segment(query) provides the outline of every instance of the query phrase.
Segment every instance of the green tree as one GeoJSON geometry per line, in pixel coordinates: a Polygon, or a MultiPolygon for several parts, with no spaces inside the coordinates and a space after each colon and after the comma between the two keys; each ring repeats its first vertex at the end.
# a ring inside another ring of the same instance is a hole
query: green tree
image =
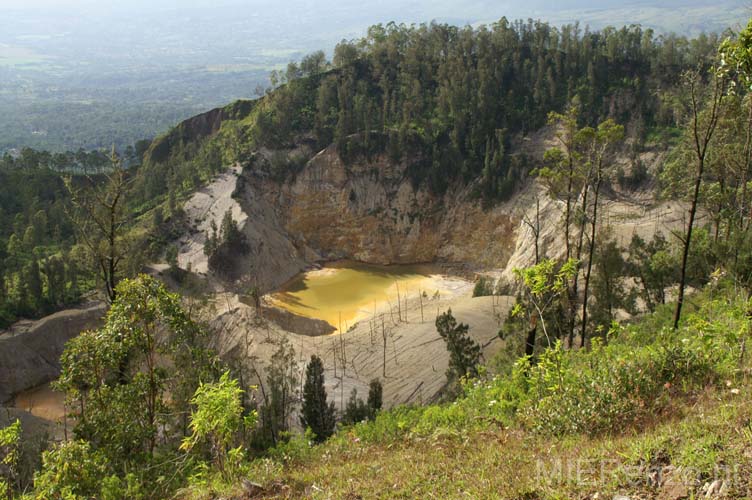
{"type": "Polygon", "coordinates": [[[16,420],[13,424],[0,430],[0,492],[8,499],[12,499],[14,485],[17,478],[20,452],[21,428],[20,420],[16,420]]]}
{"type": "Polygon", "coordinates": [[[288,340],[284,339],[279,344],[271,358],[267,370],[266,385],[260,384],[263,400],[263,404],[259,412],[261,445],[265,447],[277,445],[289,429],[289,421],[295,399],[297,395],[296,385],[298,380],[296,375],[297,369],[297,364],[295,360],[295,352],[288,340]]]}
{"type": "Polygon", "coordinates": [[[686,150],[686,156],[692,160],[686,164],[693,166],[689,173],[686,168],[667,169],[663,180],[673,174],[678,176],[667,181],[672,186],[681,185],[683,193],[689,193],[689,208],[685,230],[682,240],[682,254],[679,270],[679,284],[673,324],[675,330],[679,326],[687,281],[687,266],[691,249],[694,226],[700,199],[701,189],[715,132],[720,118],[724,96],[725,78],[714,72],[709,86],[705,85],[699,71],[690,71],[683,74],[683,91],[687,98],[684,104],[687,124],[683,146],[686,150]],[[687,187],[687,180],[691,183],[687,187]]]}
{"type": "MultiPolygon", "coordinates": [[[[191,435],[184,438],[181,448],[188,451],[193,448],[199,443],[205,440],[209,443],[215,466],[224,473],[229,449],[237,432],[243,422],[242,390],[239,386],[238,381],[230,378],[229,372],[225,372],[217,382],[199,385],[190,403],[196,408],[192,413],[190,425],[191,435]]],[[[246,419],[246,423],[250,426],[255,424],[256,412],[251,412],[246,419]]]]}
{"type": "Polygon", "coordinates": [[[320,73],[327,69],[328,64],[324,52],[320,50],[307,55],[301,60],[300,69],[304,75],[310,76],[311,75],[315,75],[320,73]]]}
{"type": "Polygon", "coordinates": [[[478,365],[480,361],[481,347],[468,335],[469,325],[457,322],[450,309],[448,311],[439,315],[435,323],[437,331],[445,343],[450,356],[449,365],[447,372],[447,379],[451,382],[463,377],[478,377],[478,365]]]}
{"type": "Polygon", "coordinates": [[[486,276],[480,276],[476,281],[473,290],[472,296],[477,297],[493,295],[493,280],[486,276]]]}
{"type": "Polygon", "coordinates": [[[525,352],[532,362],[538,327],[542,328],[546,341],[546,346],[550,347],[554,345],[549,325],[554,315],[553,322],[559,317],[558,311],[568,308],[570,283],[577,275],[577,268],[576,259],[570,259],[560,264],[551,259],[543,259],[536,265],[526,268],[516,268],[514,272],[521,285],[521,293],[510,313],[510,319],[523,318],[524,323],[527,333],[525,352]]]}
{"type": "Polygon", "coordinates": [[[87,246],[96,263],[99,276],[103,284],[108,301],[114,302],[118,283],[123,275],[124,260],[136,256],[134,249],[130,248],[126,234],[131,216],[126,205],[130,182],[120,160],[113,150],[111,157],[112,170],[105,175],[106,179],[103,184],[90,179],[90,187],[86,189],[78,189],[70,177],[66,182],[75,210],[72,214],[73,223],[81,242],[87,246]]]}
{"type": "Polygon", "coordinates": [[[383,403],[383,387],[381,381],[378,379],[372,379],[369,385],[369,391],[367,403],[370,413],[370,418],[375,418],[375,415],[381,410],[383,403]]]}
{"type": "MultiPolygon", "coordinates": [[[[581,129],[577,126],[582,114],[580,99],[575,99],[564,113],[550,112],[548,123],[557,130],[556,137],[560,145],[545,152],[544,159],[544,166],[538,170],[538,177],[544,180],[550,196],[555,199],[564,201],[564,212],[562,218],[567,259],[573,258],[576,263],[578,275],[582,255],[588,207],[588,197],[590,193],[592,168],[584,151],[588,142],[593,143],[594,131],[588,127],[581,129]]],[[[567,329],[569,347],[573,346],[575,332],[576,310],[579,280],[573,278],[570,283],[568,308],[561,310],[566,311],[568,325],[567,329]]]]}
{"type": "Polygon", "coordinates": [[[369,408],[365,402],[360,398],[358,398],[357,389],[353,387],[349,398],[345,406],[345,409],[342,418],[342,423],[346,425],[351,425],[368,419],[370,415],[369,408]]]}
{"type": "Polygon", "coordinates": [[[27,305],[28,310],[32,313],[42,308],[44,302],[43,297],[43,284],[40,272],[39,263],[35,254],[23,269],[23,285],[26,291],[25,295],[28,302],[27,305]]]}
{"type": "Polygon", "coordinates": [[[597,333],[605,333],[610,327],[615,318],[615,312],[619,309],[626,309],[629,313],[633,311],[634,294],[628,292],[622,282],[622,278],[627,275],[627,264],[616,241],[606,237],[598,246],[594,256],[595,271],[592,282],[594,303],[590,306],[592,310],[592,320],[595,326],[593,330],[597,333]]]}
{"type": "Polygon", "coordinates": [[[537,171],[538,177],[542,179],[547,187],[550,196],[555,199],[564,201],[564,210],[562,223],[566,248],[566,259],[575,256],[572,247],[572,226],[577,195],[585,183],[581,165],[582,155],[581,149],[583,138],[579,132],[578,123],[582,107],[576,99],[567,109],[565,113],[558,113],[552,112],[549,116],[549,124],[556,128],[556,138],[560,145],[545,152],[544,159],[544,166],[537,171]]]}
{"type": "Polygon", "coordinates": [[[666,238],[660,233],[656,233],[651,240],[647,242],[638,235],[634,234],[628,248],[627,269],[628,275],[635,277],[640,287],[640,295],[643,300],[648,311],[653,312],[658,304],[666,304],[666,289],[678,281],[678,272],[679,262],[666,238]]]}
{"type": "Polygon", "coordinates": [[[370,382],[368,395],[366,403],[358,397],[356,388],[353,389],[346,405],[344,413],[342,418],[342,422],[347,425],[352,424],[366,420],[373,420],[382,407],[383,401],[383,387],[379,379],[374,379],[370,382]]]}
{"type": "Polygon", "coordinates": [[[216,224],[213,219],[210,224],[210,232],[206,236],[203,249],[204,253],[207,257],[211,257],[215,252],[219,245],[219,238],[216,224]]]}
{"type": "Polygon", "coordinates": [[[311,429],[317,442],[322,442],[329,438],[334,432],[336,423],[334,402],[327,402],[327,394],[324,384],[325,380],[323,363],[318,356],[312,355],[306,369],[306,375],[303,390],[303,401],[300,420],[303,427],[311,429]]]}
{"type": "Polygon", "coordinates": [[[104,327],[97,331],[88,331],[69,341],[61,358],[61,375],[56,387],[64,391],[72,408],[77,408],[75,434],[106,454],[114,466],[123,467],[127,464],[151,456],[155,451],[158,436],[179,425],[179,418],[188,411],[186,394],[192,395],[200,378],[213,376],[212,355],[203,344],[204,333],[182,308],[179,296],[168,292],[160,282],[150,276],[142,275],[134,279],[123,280],[117,287],[118,297],[109,311],[104,327]]]}
{"type": "Polygon", "coordinates": [[[584,280],[584,295],[582,308],[581,347],[585,345],[587,334],[590,281],[596,249],[596,244],[598,240],[597,230],[600,195],[603,182],[610,175],[608,162],[615,145],[624,138],[624,127],[609,119],[599,124],[597,129],[585,129],[584,134],[588,139],[588,180],[592,183],[593,200],[590,214],[584,214],[585,218],[590,220],[590,229],[588,251],[588,257],[584,280]]]}

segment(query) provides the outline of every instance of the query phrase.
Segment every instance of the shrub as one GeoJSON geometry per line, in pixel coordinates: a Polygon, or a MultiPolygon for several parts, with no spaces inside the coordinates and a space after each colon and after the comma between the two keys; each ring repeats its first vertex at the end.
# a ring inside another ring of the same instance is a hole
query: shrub
{"type": "Polygon", "coordinates": [[[475,283],[473,291],[473,297],[476,297],[493,295],[494,289],[494,284],[492,279],[488,277],[484,276],[480,276],[475,283]]]}
{"type": "MultiPolygon", "coordinates": [[[[543,353],[538,364],[530,370],[528,398],[520,413],[520,419],[527,426],[536,430],[556,434],[611,431],[656,413],[678,393],[686,394],[715,380],[733,376],[735,362],[740,356],[739,330],[728,329],[728,317],[721,317],[712,322],[705,320],[713,308],[718,312],[720,304],[710,302],[704,311],[689,318],[687,327],[677,332],[668,328],[652,334],[653,342],[640,345],[638,338],[644,335],[639,326],[619,329],[619,339],[608,346],[594,340],[592,352],[566,351],[559,345],[543,353]]],[[[727,306],[725,310],[735,316],[735,312],[727,306]]]]}
{"type": "Polygon", "coordinates": [[[35,477],[35,495],[38,500],[59,499],[73,499],[99,497],[102,485],[103,478],[109,477],[110,468],[103,454],[91,450],[89,443],[80,440],[63,443],[49,451],[44,452],[42,459],[43,464],[42,469],[35,477]]]}
{"type": "MultiPolygon", "coordinates": [[[[225,372],[216,383],[202,384],[197,388],[191,402],[197,408],[192,412],[190,426],[192,434],[184,439],[181,448],[187,450],[191,449],[200,442],[205,441],[209,443],[215,464],[221,472],[224,472],[232,439],[239,429],[242,422],[242,415],[243,409],[241,401],[242,390],[236,379],[230,379],[229,372],[225,372]]],[[[255,425],[257,413],[253,412],[245,418],[247,425],[251,426],[255,425]]]]}
{"type": "Polygon", "coordinates": [[[0,494],[6,494],[8,499],[12,497],[12,488],[18,472],[19,452],[21,433],[21,425],[18,419],[13,424],[0,430],[0,494]]]}
{"type": "Polygon", "coordinates": [[[519,358],[508,373],[487,379],[482,372],[479,378],[461,383],[461,395],[453,403],[422,408],[400,407],[379,414],[374,421],[361,423],[353,427],[353,433],[363,441],[388,442],[413,437],[423,437],[438,434],[463,434],[490,424],[509,425],[516,423],[543,434],[599,433],[613,431],[655,414],[670,404],[672,398],[687,396],[711,383],[733,379],[737,375],[743,347],[741,342],[748,334],[747,301],[721,286],[695,297],[694,302],[702,304],[697,312],[688,316],[684,327],[677,331],[670,328],[671,318],[659,307],[658,312],[633,325],[615,327],[604,339],[594,340],[590,351],[564,349],[559,342],[541,354],[538,363],[532,367],[527,356],[519,358]]]}

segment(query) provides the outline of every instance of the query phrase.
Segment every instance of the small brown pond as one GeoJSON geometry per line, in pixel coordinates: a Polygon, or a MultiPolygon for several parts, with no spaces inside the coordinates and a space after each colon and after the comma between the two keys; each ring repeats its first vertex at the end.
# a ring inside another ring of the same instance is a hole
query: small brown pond
{"type": "Polygon", "coordinates": [[[27,411],[36,416],[54,422],[61,421],[65,415],[64,394],[52,390],[49,383],[20,393],[16,396],[12,405],[15,408],[27,411]]]}

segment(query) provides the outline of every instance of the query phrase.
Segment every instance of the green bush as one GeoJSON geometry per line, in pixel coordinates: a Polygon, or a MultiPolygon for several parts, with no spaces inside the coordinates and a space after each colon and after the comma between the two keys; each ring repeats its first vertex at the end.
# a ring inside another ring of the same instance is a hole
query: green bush
{"type": "Polygon", "coordinates": [[[14,423],[0,430],[0,495],[6,495],[11,499],[12,490],[18,471],[19,453],[21,434],[21,424],[18,419],[14,423]]]}
{"type": "Polygon", "coordinates": [[[622,328],[616,333],[617,337],[609,346],[595,341],[591,352],[565,351],[560,346],[543,353],[538,364],[530,370],[528,399],[521,410],[519,417],[526,426],[537,430],[556,434],[611,431],[651,415],[669,404],[671,397],[689,393],[717,380],[734,377],[741,354],[741,339],[746,330],[746,321],[743,317],[744,301],[729,302],[725,299],[708,300],[698,313],[688,316],[685,327],[677,331],[665,327],[659,331],[646,332],[640,324],[622,328]],[[646,342],[646,336],[652,337],[652,342],[646,342]]]}
{"type": "Polygon", "coordinates": [[[476,297],[493,295],[494,291],[494,284],[493,279],[485,276],[480,276],[475,283],[473,291],[473,297],[476,297]]]}
{"type": "MultiPolygon", "coordinates": [[[[63,443],[51,450],[43,453],[42,460],[43,464],[42,469],[35,477],[35,497],[40,500],[61,499],[69,500],[99,497],[104,478],[108,478],[110,474],[110,467],[104,455],[91,449],[89,443],[80,440],[63,443]]],[[[108,492],[115,486],[108,481],[108,492]]]]}

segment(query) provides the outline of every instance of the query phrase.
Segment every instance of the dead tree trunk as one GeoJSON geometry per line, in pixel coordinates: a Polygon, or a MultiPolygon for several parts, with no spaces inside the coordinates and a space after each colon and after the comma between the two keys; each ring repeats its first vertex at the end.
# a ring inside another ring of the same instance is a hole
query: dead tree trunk
{"type": "Polygon", "coordinates": [[[694,223],[696,216],[700,191],[708,150],[719,119],[720,107],[723,97],[722,81],[716,76],[713,81],[713,91],[709,110],[704,124],[701,119],[701,105],[698,87],[701,85],[698,71],[688,76],[688,81],[692,121],[691,128],[696,165],[694,184],[688,223],[683,241],[682,262],[680,272],[680,279],[676,305],[673,322],[673,328],[678,329],[683,305],[687,276],[687,265],[691,244],[694,223]]]}

